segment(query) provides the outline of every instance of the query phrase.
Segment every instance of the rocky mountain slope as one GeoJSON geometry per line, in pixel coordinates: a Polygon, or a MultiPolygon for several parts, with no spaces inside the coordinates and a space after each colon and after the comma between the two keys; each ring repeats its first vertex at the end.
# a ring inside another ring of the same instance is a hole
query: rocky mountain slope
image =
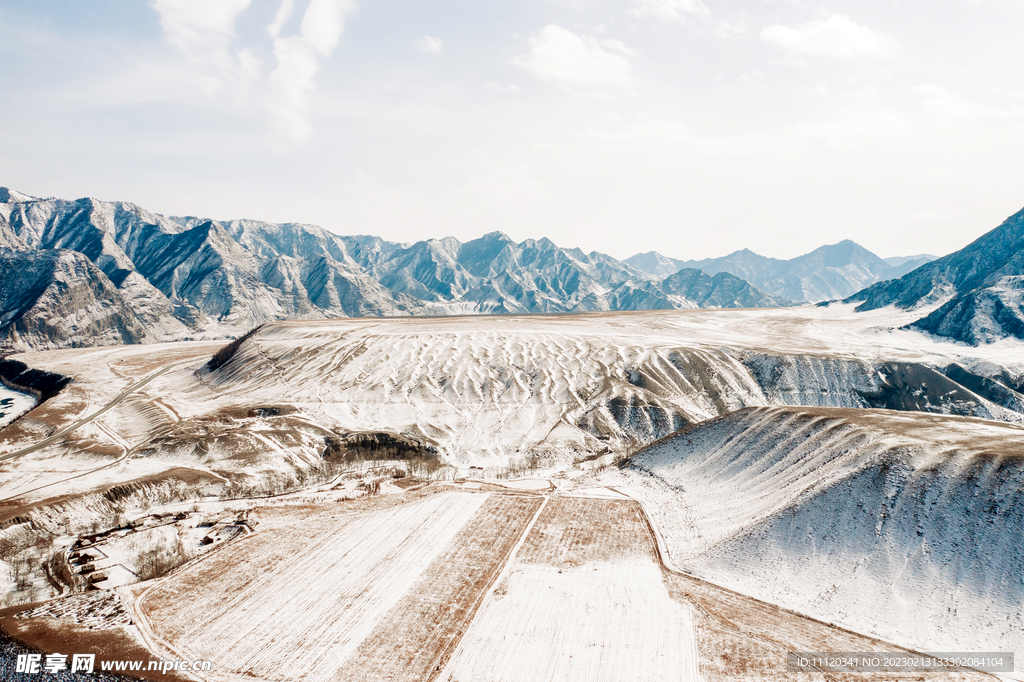
{"type": "Polygon", "coordinates": [[[857,311],[873,310],[891,305],[908,310],[939,306],[908,327],[971,344],[990,342],[1008,336],[1024,339],[1024,310],[1021,303],[1024,290],[1024,209],[1006,219],[1001,225],[958,251],[931,262],[896,280],[877,283],[848,298],[847,302],[861,302],[857,311]]]}
{"type": "Polygon", "coordinates": [[[644,310],[692,308],[733,308],[784,307],[794,304],[785,298],[766,294],[743,279],[724,272],[711,275],[693,268],[684,268],[658,282],[627,282],[617,288],[606,297],[611,310],[644,310]]]}
{"type": "Polygon", "coordinates": [[[401,245],[370,236],[339,236],[315,226],[292,223],[274,224],[251,220],[215,221],[201,218],[161,216],[124,201],[38,199],[0,187],[0,252],[6,274],[0,299],[0,344],[20,349],[236,336],[267,320],[498,313],[555,313],[656,308],[787,306],[788,300],[766,294],[736,277],[712,277],[696,272],[655,281],[651,276],[603,254],[559,247],[547,239],[514,242],[499,231],[465,243],[449,237],[401,245]],[[26,279],[11,276],[22,269],[31,274],[26,279]]]}
{"type": "Polygon", "coordinates": [[[634,255],[625,262],[654,276],[664,277],[683,268],[695,268],[710,274],[726,272],[744,279],[769,294],[795,301],[813,302],[843,298],[874,283],[899,277],[927,262],[930,257],[924,255],[884,260],[849,239],[836,244],[825,246],[793,259],[783,260],[761,256],[747,249],[734,252],[724,257],[686,261],[669,258],[655,252],[634,255]]]}

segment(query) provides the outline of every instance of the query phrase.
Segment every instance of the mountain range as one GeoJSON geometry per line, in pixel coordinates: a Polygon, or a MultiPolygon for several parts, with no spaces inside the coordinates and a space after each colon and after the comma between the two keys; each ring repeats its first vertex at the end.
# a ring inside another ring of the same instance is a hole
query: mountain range
{"type": "Polygon", "coordinates": [[[852,241],[845,240],[836,244],[823,246],[809,253],[787,260],[764,257],[745,248],[722,257],[699,260],[680,260],[664,256],[656,252],[641,253],[628,258],[624,262],[655,277],[663,277],[682,268],[695,268],[711,274],[726,272],[746,280],[766,293],[798,302],[815,302],[845,298],[864,288],[877,282],[899,277],[936,258],[927,254],[883,259],[852,241]]]}
{"type": "Polygon", "coordinates": [[[872,310],[891,305],[907,310],[935,308],[907,327],[974,345],[990,342],[1006,337],[1024,338],[1024,209],[1008,218],[1000,225],[960,250],[926,264],[896,280],[877,283],[849,297],[846,302],[859,302],[858,311],[872,310]]]}
{"type": "Polygon", "coordinates": [[[340,236],[315,226],[294,223],[274,224],[251,220],[215,221],[201,218],[163,216],[123,201],[41,199],[0,188],[0,344],[13,348],[51,348],[235,336],[267,320],[381,316],[505,313],[516,314],[711,307],[771,307],[789,305],[789,301],[765,293],[734,275],[685,270],[659,280],[607,255],[559,247],[547,239],[516,242],[498,231],[465,243],[449,237],[401,245],[371,236],[340,236]]]}
{"type": "Polygon", "coordinates": [[[678,261],[650,251],[621,261],[600,253],[560,247],[547,239],[518,242],[497,231],[464,243],[452,237],[401,244],[370,236],[341,236],[312,225],[164,216],[123,201],[40,199],[0,187],[0,348],[24,350],[237,336],[268,320],[476,314],[521,314],[664,309],[778,307],[798,301],[846,300],[862,311],[888,306],[923,310],[911,328],[975,345],[1009,336],[1024,338],[1024,210],[960,251],[934,260],[928,254],[883,260],[849,239],[789,260],[769,259],[745,249],[716,259],[678,261]]]}

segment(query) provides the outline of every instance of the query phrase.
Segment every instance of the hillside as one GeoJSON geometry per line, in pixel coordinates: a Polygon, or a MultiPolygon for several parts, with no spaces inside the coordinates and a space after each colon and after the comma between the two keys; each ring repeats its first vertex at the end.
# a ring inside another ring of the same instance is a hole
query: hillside
{"type": "Polygon", "coordinates": [[[619,680],[640,669],[645,679],[685,679],[787,681],[786,651],[984,650],[983,645],[1021,652],[1022,472],[1024,344],[971,348],[878,324],[912,319],[889,310],[852,315],[852,305],[790,308],[601,312],[569,316],[475,316],[270,322],[234,344],[206,341],[26,352],[14,361],[70,380],[61,391],[0,431],[0,520],[11,573],[5,604],[33,604],[32,612],[1,624],[19,633],[55,620],[96,623],[95,599],[130,594],[118,617],[200,659],[222,650],[225,669],[243,676],[254,660],[292,680],[280,656],[325,655],[317,679],[425,679],[431,675],[531,680],[558,669],[570,680],[619,680]],[[168,556],[162,579],[139,582],[157,548],[168,556]],[[63,585],[101,589],[39,605],[66,594],[63,585]],[[300,623],[299,631],[281,633],[280,622],[300,623]]]}
{"type": "Polygon", "coordinates": [[[1024,273],[1024,209],[1006,219],[1002,224],[960,250],[925,265],[897,280],[875,284],[849,297],[846,302],[858,302],[857,311],[875,310],[890,305],[906,310],[914,310],[937,306],[908,327],[971,344],[987,343],[1006,337],[1024,338],[1024,311],[1021,307],[1022,277],[1024,273]]]}
{"type": "MultiPolygon", "coordinates": [[[[750,406],[793,405],[888,409],[968,416],[1017,423],[1024,422],[1024,397],[1001,377],[1001,365],[988,366],[989,377],[942,357],[931,360],[830,357],[785,345],[786,326],[769,319],[759,320],[760,338],[749,345],[774,350],[724,346],[708,332],[730,329],[740,345],[742,331],[725,316],[743,316],[745,311],[670,311],[645,313],[614,313],[558,318],[457,318],[424,320],[280,322],[266,325],[242,343],[229,361],[213,371],[203,370],[189,400],[201,406],[216,392],[228,391],[244,400],[271,403],[284,395],[348,427],[368,431],[385,430],[432,442],[440,455],[452,463],[500,468],[529,454],[552,464],[608,453],[622,454],[682,427],[750,406]],[[696,327],[688,327],[690,317],[701,319],[696,327]]],[[[852,331],[835,339],[849,354],[855,339],[852,331]]]]}
{"type": "Polygon", "coordinates": [[[945,417],[883,411],[794,408],[745,409],[676,434],[637,453],[614,479],[635,492],[659,529],[673,564],[690,574],[827,621],[923,651],[1024,650],[1024,622],[1019,604],[1024,600],[1024,550],[1019,540],[1024,523],[1024,453],[1021,427],[945,417]]]}

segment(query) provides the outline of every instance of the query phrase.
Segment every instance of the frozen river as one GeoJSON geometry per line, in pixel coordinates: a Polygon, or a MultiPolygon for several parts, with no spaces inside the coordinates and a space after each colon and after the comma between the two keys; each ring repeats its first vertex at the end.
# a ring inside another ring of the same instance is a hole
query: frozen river
{"type": "Polygon", "coordinates": [[[36,399],[34,396],[12,390],[0,384],[0,428],[6,426],[19,416],[32,409],[36,404],[36,399]]]}

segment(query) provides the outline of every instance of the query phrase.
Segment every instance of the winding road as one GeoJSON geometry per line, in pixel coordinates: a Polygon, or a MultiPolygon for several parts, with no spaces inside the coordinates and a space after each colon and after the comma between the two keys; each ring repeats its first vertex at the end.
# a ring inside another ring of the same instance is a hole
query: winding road
{"type": "Polygon", "coordinates": [[[140,381],[126,389],[111,401],[92,414],[70,425],[34,444],[8,454],[0,455],[0,462],[34,452],[47,446],[95,419],[121,403],[130,395],[171,369],[174,365],[168,365],[149,375],[140,381]]]}

